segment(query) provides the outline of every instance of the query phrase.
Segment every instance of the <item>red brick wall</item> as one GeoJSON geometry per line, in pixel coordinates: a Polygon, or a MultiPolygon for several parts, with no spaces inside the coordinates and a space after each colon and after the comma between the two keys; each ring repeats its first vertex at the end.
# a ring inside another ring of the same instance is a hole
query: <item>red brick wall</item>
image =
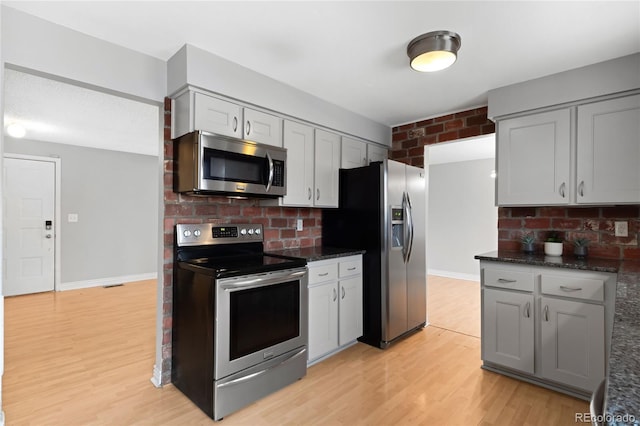
{"type": "Polygon", "coordinates": [[[569,254],[573,253],[573,240],[578,237],[587,238],[591,241],[589,248],[589,256],[593,257],[617,259],[640,259],[640,252],[638,237],[640,230],[640,206],[627,206],[595,207],[588,208],[576,207],[537,207],[499,208],[498,231],[498,248],[506,250],[521,250],[520,237],[525,233],[533,233],[536,239],[536,250],[542,253],[544,239],[551,230],[558,231],[564,240],[564,253],[569,254]],[[614,237],[614,225],[615,221],[628,221],[628,237],[614,237]]]}
{"type": "Polygon", "coordinates": [[[392,128],[392,147],[389,158],[405,163],[421,167],[424,166],[424,146],[444,142],[476,136],[495,133],[495,124],[487,118],[487,106],[420,121],[392,128]]]}
{"type": "Polygon", "coordinates": [[[217,196],[209,197],[197,197],[173,193],[173,146],[171,138],[171,99],[165,98],[164,141],[164,232],[163,299],[163,337],[162,346],[163,370],[162,384],[170,383],[171,359],[172,293],[174,242],[174,231],[176,223],[261,223],[264,230],[265,250],[321,245],[321,210],[309,208],[293,208],[261,206],[259,201],[254,199],[240,200],[217,196]],[[303,218],[304,231],[296,231],[296,218],[303,218]]]}
{"type": "MultiPolygon", "coordinates": [[[[542,253],[543,242],[548,232],[552,230],[560,232],[565,240],[564,253],[573,253],[572,241],[575,238],[582,237],[590,239],[589,256],[616,259],[640,259],[639,233],[640,229],[640,206],[616,206],[591,208],[573,207],[498,208],[498,248],[508,250],[521,250],[520,239],[523,233],[533,232],[536,239],[536,249],[542,253]],[[629,237],[614,237],[614,223],[617,219],[628,221],[629,237]]],[[[427,145],[486,134],[495,133],[495,124],[487,119],[487,108],[483,107],[407,124],[393,128],[393,142],[390,158],[412,165],[424,166],[423,147],[427,145]]]]}

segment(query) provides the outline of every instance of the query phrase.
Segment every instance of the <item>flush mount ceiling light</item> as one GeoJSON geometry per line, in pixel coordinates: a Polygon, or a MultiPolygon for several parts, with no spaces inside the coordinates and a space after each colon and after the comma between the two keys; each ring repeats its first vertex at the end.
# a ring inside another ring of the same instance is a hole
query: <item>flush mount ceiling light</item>
{"type": "Polygon", "coordinates": [[[430,72],[442,70],[450,66],[456,61],[457,53],[461,46],[461,38],[457,33],[449,31],[434,31],[419,36],[415,38],[408,44],[407,53],[410,59],[411,68],[417,71],[424,72],[430,72]]]}

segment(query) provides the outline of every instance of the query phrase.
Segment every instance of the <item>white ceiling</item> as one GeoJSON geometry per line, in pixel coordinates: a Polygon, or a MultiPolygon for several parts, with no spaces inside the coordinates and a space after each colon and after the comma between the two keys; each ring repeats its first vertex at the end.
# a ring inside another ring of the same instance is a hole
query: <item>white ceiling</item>
{"type": "Polygon", "coordinates": [[[237,1],[129,1],[125,2],[73,1],[2,1],[6,5],[93,36],[166,60],[184,44],[189,43],[333,103],[387,125],[401,124],[487,104],[487,90],[634,53],[640,51],[640,0],[628,1],[468,1],[407,1],[340,2],[320,1],[255,2],[237,1]],[[443,29],[458,32],[463,40],[458,61],[448,70],[430,74],[417,73],[409,68],[406,47],[409,41],[422,33],[443,29]]]}

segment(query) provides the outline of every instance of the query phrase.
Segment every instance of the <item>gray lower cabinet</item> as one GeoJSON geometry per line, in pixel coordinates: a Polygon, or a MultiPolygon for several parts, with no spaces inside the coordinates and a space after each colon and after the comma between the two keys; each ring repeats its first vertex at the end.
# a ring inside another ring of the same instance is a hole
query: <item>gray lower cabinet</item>
{"type": "Polygon", "coordinates": [[[309,287],[308,291],[309,305],[309,331],[308,360],[311,364],[327,357],[353,344],[363,334],[363,304],[362,255],[356,255],[311,262],[308,263],[309,275],[309,287]]]}
{"type": "Polygon", "coordinates": [[[482,350],[483,368],[502,373],[587,399],[605,376],[613,320],[616,274],[511,264],[496,262],[481,261],[482,290],[482,350]]]}

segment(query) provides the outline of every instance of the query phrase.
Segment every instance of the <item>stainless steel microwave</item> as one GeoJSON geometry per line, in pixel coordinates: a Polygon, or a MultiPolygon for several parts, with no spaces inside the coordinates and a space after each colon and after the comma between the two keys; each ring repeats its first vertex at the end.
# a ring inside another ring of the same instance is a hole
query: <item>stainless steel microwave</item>
{"type": "Polygon", "coordinates": [[[286,149],[279,147],[260,144],[251,141],[233,138],[202,131],[193,131],[174,140],[174,192],[201,194],[218,194],[234,196],[250,196],[266,198],[280,197],[286,194],[285,166],[286,158],[286,149]]]}

